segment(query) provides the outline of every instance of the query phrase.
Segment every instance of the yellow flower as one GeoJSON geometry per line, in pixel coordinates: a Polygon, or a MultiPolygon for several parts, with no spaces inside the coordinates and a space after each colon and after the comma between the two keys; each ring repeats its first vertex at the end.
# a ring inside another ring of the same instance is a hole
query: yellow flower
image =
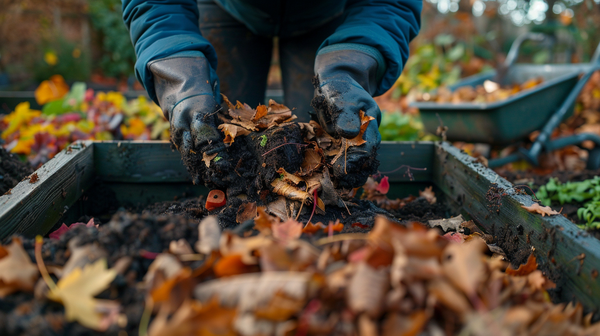
{"type": "Polygon", "coordinates": [[[121,133],[122,133],[124,137],[134,137],[136,138],[142,135],[146,130],[146,126],[141,119],[137,118],[133,118],[129,120],[128,120],[127,124],[129,124],[129,126],[123,125],[121,125],[121,133]]]}
{"type": "Polygon", "coordinates": [[[17,145],[11,149],[11,152],[14,153],[18,154],[29,155],[31,152],[31,148],[35,141],[32,137],[27,139],[22,139],[18,140],[17,145]]]}
{"type": "Polygon", "coordinates": [[[61,98],[66,95],[69,91],[69,87],[64,80],[62,76],[58,75],[54,75],[48,80],[43,81],[38,87],[35,91],[35,96],[36,100],[39,105],[43,105],[49,102],[54,101],[61,98]]]}
{"type": "Polygon", "coordinates": [[[44,55],[44,59],[47,64],[51,66],[53,66],[57,64],[58,62],[58,58],[56,54],[52,51],[47,51],[44,55]]]}
{"type": "Polygon", "coordinates": [[[30,102],[22,102],[16,106],[15,111],[5,117],[4,121],[8,122],[8,127],[2,132],[1,137],[5,139],[10,135],[17,131],[22,127],[28,124],[32,119],[41,115],[41,111],[35,110],[30,110],[30,102]]]}
{"type": "Polygon", "coordinates": [[[81,55],[81,50],[79,48],[75,48],[72,52],[72,56],[75,58],[79,58],[81,55]]]}

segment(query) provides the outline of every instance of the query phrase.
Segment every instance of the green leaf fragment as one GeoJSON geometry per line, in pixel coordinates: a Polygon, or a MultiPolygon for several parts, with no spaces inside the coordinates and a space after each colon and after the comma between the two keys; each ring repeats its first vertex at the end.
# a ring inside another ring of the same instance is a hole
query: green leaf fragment
{"type": "Polygon", "coordinates": [[[215,162],[217,162],[221,159],[223,158],[219,156],[216,157],[212,160],[215,162]]]}
{"type": "Polygon", "coordinates": [[[267,136],[263,134],[260,138],[261,139],[260,146],[263,147],[266,145],[267,141],[267,136]]]}

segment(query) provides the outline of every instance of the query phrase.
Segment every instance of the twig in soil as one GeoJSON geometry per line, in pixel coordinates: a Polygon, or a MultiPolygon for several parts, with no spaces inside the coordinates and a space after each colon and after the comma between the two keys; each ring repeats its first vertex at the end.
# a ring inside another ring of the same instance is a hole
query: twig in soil
{"type": "Polygon", "coordinates": [[[517,188],[521,188],[524,187],[530,190],[537,201],[539,201],[539,199],[536,194],[532,189],[532,188],[527,185],[521,184],[520,185],[516,185],[513,187],[517,188]]]}
{"type": "Polygon", "coordinates": [[[279,145],[266,152],[261,155],[264,156],[273,151],[283,146],[288,145],[306,146],[310,145],[309,144],[291,143],[286,143],[279,145]]]}
{"type": "Polygon", "coordinates": [[[303,198],[301,205],[301,206],[295,219],[297,221],[300,215],[303,208],[303,206],[305,202],[305,198],[303,198]]]}
{"type": "Polygon", "coordinates": [[[316,188],[313,192],[313,207],[311,215],[305,226],[306,227],[310,222],[316,210],[317,202],[318,204],[318,197],[316,188]]]}
{"type": "Polygon", "coordinates": [[[348,141],[344,139],[345,144],[344,157],[345,162],[344,167],[344,173],[347,174],[347,169],[346,171],[347,165],[347,153],[348,145],[348,141]]]}
{"type": "Polygon", "coordinates": [[[42,236],[38,235],[35,240],[35,247],[34,251],[36,262],[41,274],[44,281],[48,286],[52,292],[57,291],[57,287],[55,283],[50,276],[47,270],[43,261],[42,254],[42,250],[43,240],[42,236]]]}
{"type": "Polygon", "coordinates": [[[363,233],[348,233],[344,234],[339,234],[332,237],[328,237],[322,238],[316,241],[314,244],[318,246],[323,245],[330,243],[348,240],[368,240],[369,238],[367,234],[363,233]]]}
{"type": "Polygon", "coordinates": [[[405,168],[407,169],[407,173],[406,173],[411,181],[415,178],[414,177],[411,172],[411,170],[424,171],[428,170],[426,169],[428,168],[418,168],[407,165],[402,165],[397,168],[391,171],[386,172],[382,172],[378,171],[378,173],[374,175],[373,174],[373,178],[377,178],[382,174],[390,174],[395,172],[403,168],[405,168]]]}

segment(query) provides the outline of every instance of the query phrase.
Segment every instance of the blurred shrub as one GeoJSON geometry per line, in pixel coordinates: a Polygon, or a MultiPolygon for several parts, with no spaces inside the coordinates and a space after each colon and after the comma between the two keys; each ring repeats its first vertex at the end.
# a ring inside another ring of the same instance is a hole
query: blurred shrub
{"type": "Polygon", "coordinates": [[[60,75],[69,81],[84,81],[88,79],[90,75],[90,56],[76,43],[67,40],[61,36],[49,38],[43,42],[34,61],[33,68],[33,75],[35,82],[40,82],[54,75],[60,75]]]}
{"type": "Polygon", "coordinates": [[[95,0],[89,2],[90,8],[90,13],[93,29],[100,35],[101,41],[101,55],[98,65],[104,75],[110,77],[127,77],[133,74],[134,65],[136,58],[134,49],[130,40],[129,34],[122,19],[121,0],[95,0]]]}

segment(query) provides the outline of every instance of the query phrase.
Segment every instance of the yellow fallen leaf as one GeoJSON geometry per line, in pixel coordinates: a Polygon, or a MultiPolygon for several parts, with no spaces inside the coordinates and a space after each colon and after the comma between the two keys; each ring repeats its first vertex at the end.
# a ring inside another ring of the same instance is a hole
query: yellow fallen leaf
{"type": "Polygon", "coordinates": [[[69,87],[64,80],[62,76],[58,75],[54,75],[48,80],[43,81],[36,89],[34,93],[36,100],[39,105],[43,105],[49,102],[54,101],[61,98],[66,95],[69,91],[69,87]]]}
{"type": "Polygon", "coordinates": [[[76,321],[82,325],[89,328],[102,331],[105,324],[103,322],[104,315],[98,311],[104,300],[95,299],[94,296],[105,290],[114,279],[117,273],[114,269],[107,269],[106,259],[99,259],[95,263],[86,265],[83,269],[79,268],[75,269],[60,280],[57,284],[55,289],[51,289],[48,294],[48,298],[61,303],[65,306],[65,314],[67,321],[76,321]]]}
{"type": "Polygon", "coordinates": [[[30,110],[30,102],[22,102],[17,105],[14,112],[4,117],[4,121],[8,123],[8,125],[1,135],[2,138],[5,139],[10,135],[19,130],[25,125],[29,123],[32,119],[41,115],[41,111],[35,110],[30,110]]]}

